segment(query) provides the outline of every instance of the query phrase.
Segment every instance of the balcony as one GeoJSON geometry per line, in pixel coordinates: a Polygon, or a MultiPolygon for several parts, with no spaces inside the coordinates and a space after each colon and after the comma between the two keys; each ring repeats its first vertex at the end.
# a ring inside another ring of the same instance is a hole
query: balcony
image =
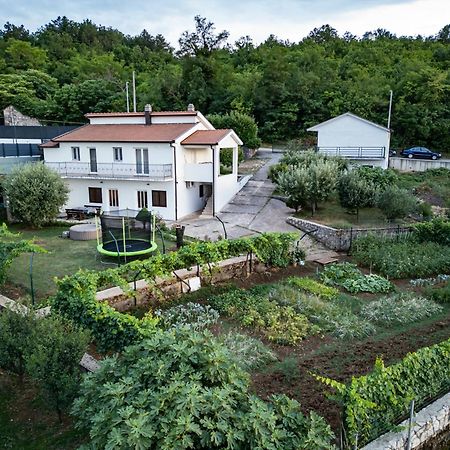
{"type": "Polygon", "coordinates": [[[137,180],[160,181],[164,181],[173,179],[172,164],[137,164],[115,163],[87,163],[74,161],[72,162],[45,162],[46,166],[54,170],[64,178],[78,178],[101,179],[114,179],[137,180]]]}
{"type": "Polygon", "coordinates": [[[203,163],[197,163],[185,164],[184,169],[184,177],[185,181],[194,182],[213,182],[213,166],[212,162],[205,162],[203,163]]]}
{"type": "Polygon", "coordinates": [[[317,150],[320,153],[330,156],[338,156],[349,159],[371,160],[376,159],[384,159],[386,155],[385,147],[318,147],[317,150]]]}

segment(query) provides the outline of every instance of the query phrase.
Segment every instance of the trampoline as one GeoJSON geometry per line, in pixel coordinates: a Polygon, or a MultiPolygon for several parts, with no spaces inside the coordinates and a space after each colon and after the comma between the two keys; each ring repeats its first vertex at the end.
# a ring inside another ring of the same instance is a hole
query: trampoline
{"type": "Polygon", "coordinates": [[[157,246],[155,240],[155,216],[147,210],[144,209],[140,211],[124,210],[111,213],[103,213],[97,221],[97,249],[100,254],[112,257],[123,257],[126,262],[127,257],[133,257],[148,254],[156,250],[157,246]]]}

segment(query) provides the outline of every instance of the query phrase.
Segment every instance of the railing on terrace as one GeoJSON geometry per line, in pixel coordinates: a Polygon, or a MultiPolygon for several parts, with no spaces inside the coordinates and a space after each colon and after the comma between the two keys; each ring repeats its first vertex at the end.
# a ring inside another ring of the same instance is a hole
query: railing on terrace
{"type": "Polygon", "coordinates": [[[173,177],[172,164],[137,164],[115,163],[61,162],[44,162],[48,167],[54,170],[64,177],[83,178],[124,178],[131,179],[136,178],[154,180],[168,180],[173,177]]]}
{"type": "Polygon", "coordinates": [[[386,151],[385,147],[317,147],[317,152],[331,156],[339,156],[344,158],[359,159],[372,159],[385,158],[386,151]]]}

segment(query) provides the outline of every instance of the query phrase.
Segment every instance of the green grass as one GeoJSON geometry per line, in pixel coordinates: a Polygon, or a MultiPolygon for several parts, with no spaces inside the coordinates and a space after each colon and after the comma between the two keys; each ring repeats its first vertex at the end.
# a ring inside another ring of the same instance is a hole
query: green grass
{"type": "Polygon", "coordinates": [[[378,208],[362,208],[359,213],[359,218],[354,214],[349,213],[345,208],[341,207],[337,198],[326,202],[320,203],[316,212],[313,217],[310,210],[302,210],[294,216],[308,220],[312,220],[326,225],[338,228],[365,227],[378,227],[380,228],[388,226],[386,220],[381,212],[378,208]]]}
{"type": "MultiPolygon", "coordinates": [[[[36,299],[43,299],[55,293],[56,289],[54,278],[72,274],[80,269],[103,270],[114,266],[117,260],[102,257],[102,261],[110,262],[107,265],[102,263],[96,249],[96,241],[75,241],[60,237],[62,232],[68,229],[68,225],[60,226],[53,226],[35,230],[31,230],[18,225],[12,225],[9,230],[21,233],[21,238],[28,239],[35,239],[37,243],[46,249],[49,253],[45,254],[35,254],[33,258],[33,277],[36,299]]],[[[30,295],[30,254],[23,254],[14,260],[8,271],[8,283],[16,287],[26,295],[30,295]]],[[[161,241],[157,239],[158,248],[161,248],[161,241]]],[[[166,242],[166,246],[173,246],[166,242]]]]}

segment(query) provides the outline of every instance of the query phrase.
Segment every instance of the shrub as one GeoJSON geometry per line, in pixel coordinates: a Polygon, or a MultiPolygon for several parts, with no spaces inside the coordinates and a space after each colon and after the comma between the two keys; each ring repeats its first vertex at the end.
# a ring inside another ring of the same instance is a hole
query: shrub
{"type": "Polygon", "coordinates": [[[18,309],[13,311],[6,309],[0,311],[0,367],[6,370],[17,374],[22,383],[26,368],[25,362],[33,342],[34,332],[36,325],[36,318],[34,313],[31,309],[27,310],[18,309]]]}
{"type": "Polygon", "coordinates": [[[39,227],[55,219],[58,214],[61,207],[67,202],[69,190],[59,175],[55,172],[43,164],[30,164],[17,167],[7,176],[3,183],[4,192],[8,199],[10,209],[13,216],[19,220],[35,227],[39,227]]]}
{"type": "Polygon", "coordinates": [[[407,190],[401,189],[396,186],[389,186],[378,194],[377,205],[389,221],[390,220],[404,218],[417,210],[417,199],[410,193],[407,190]]]}
{"type": "Polygon", "coordinates": [[[450,339],[434,346],[420,349],[414,353],[410,353],[400,362],[391,366],[385,367],[381,359],[377,360],[374,371],[368,375],[352,378],[351,382],[347,385],[322,377],[316,377],[321,381],[335,388],[337,392],[337,398],[343,407],[343,417],[348,446],[355,446],[356,438],[360,447],[394,426],[397,419],[408,412],[411,400],[415,398],[417,410],[429,398],[434,396],[449,386],[450,382],[449,362],[450,358],[450,339]]]}
{"type": "Polygon", "coordinates": [[[208,305],[203,305],[196,303],[189,302],[189,303],[178,305],[166,310],[158,310],[155,312],[155,316],[160,319],[160,324],[164,329],[172,328],[187,327],[198,330],[208,327],[210,325],[217,323],[219,317],[219,313],[208,305]]]}
{"type": "Polygon", "coordinates": [[[366,319],[372,322],[383,325],[406,324],[424,319],[440,312],[442,308],[434,302],[412,294],[400,293],[371,302],[363,306],[361,310],[361,315],[366,319]]]}
{"type": "Polygon", "coordinates": [[[216,449],[281,448],[289,450],[300,449],[331,449],[332,434],[323,419],[314,414],[307,417],[301,413],[298,403],[283,396],[273,396],[270,404],[248,393],[249,377],[230,360],[228,351],[216,341],[209,332],[181,329],[168,331],[159,331],[137,345],[129,347],[119,356],[105,359],[98,371],[87,376],[81,386],[81,396],[75,401],[73,412],[78,420],[78,425],[88,430],[91,440],[90,446],[97,448],[146,448],[166,450],[179,449],[216,449]]]}
{"type": "Polygon", "coordinates": [[[415,235],[420,242],[434,242],[442,245],[446,245],[450,246],[450,221],[445,220],[441,218],[436,218],[431,221],[424,223],[419,223],[414,226],[415,235]]]}
{"type": "Polygon", "coordinates": [[[248,371],[256,369],[264,365],[277,360],[276,355],[266,346],[259,340],[244,334],[233,332],[229,332],[219,338],[221,343],[227,348],[236,364],[244,370],[248,371]]]}
{"type": "Polygon", "coordinates": [[[339,290],[335,288],[327,286],[314,280],[310,278],[304,277],[291,277],[287,279],[287,283],[292,286],[294,286],[304,291],[318,296],[325,299],[331,299],[337,297],[339,294],[339,290]]]}
{"type": "Polygon", "coordinates": [[[376,186],[380,190],[382,190],[389,186],[395,185],[398,180],[398,176],[394,170],[390,169],[383,169],[380,167],[364,167],[362,166],[355,169],[354,171],[358,173],[359,176],[368,182],[376,186]]]}
{"type": "Polygon", "coordinates": [[[39,320],[35,331],[31,352],[27,358],[26,363],[27,371],[31,377],[38,381],[46,397],[56,410],[60,421],[62,421],[62,411],[71,405],[78,391],[81,378],[81,373],[79,365],[81,359],[87,348],[90,338],[89,334],[77,327],[72,323],[57,316],[51,316],[39,320]]]}

